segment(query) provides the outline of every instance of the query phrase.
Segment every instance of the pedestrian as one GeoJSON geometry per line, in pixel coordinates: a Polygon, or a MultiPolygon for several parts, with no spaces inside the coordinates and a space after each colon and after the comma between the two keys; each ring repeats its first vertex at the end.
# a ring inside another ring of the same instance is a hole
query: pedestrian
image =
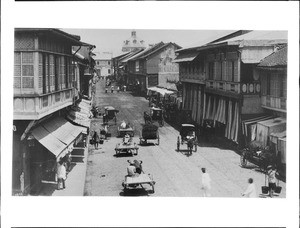
{"type": "Polygon", "coordinates": [[[106,86],[105,88],[105,93],[109,92],[108,91],[108,88],[106,86]]]}
{"type": "Polygon", "coordinates": [[[65,186],[66,174],[66,168],[62,159],[61,158],[57,165],[57,180],[58,178],[57,185],[57,190],[63,189],[67,186],[65,186]]]}
{"type": "Polygon", "coordinates": [[[114,86],[111,86],[111,93],[115,92],[114,91],[114,86]]]}
{"type": "Polygon", "coordinates": [[[126,92],[126,86],[124,85],[123,87],[123,91],[126,92]]]}
{"type": "Polygon", "coordinates": [[[267,169],[268,178],[269,194],[270,197],[274,197],[273,196],[276,186],[276,176],[277,172],[275,167],[273,166],[268,166],[267,169]]]}
{"type": "Polygon", "coordinates": [[[135,176],[136,172],[136,168],[134,164],[134,162],[133,162],[129,160],[128,159],[129,166],[127,168],[127,176],[131,177],[135,176]]]}
{"type": "Polygon", "coordinates": [[[257,196],[256,191],[256,187],[254,183],[253,184],[253,179],[251,178],[248,179],[248,184],[249,184],[246,190],[244,190],[246,191],[242,193],[242,196],[245,196],[251,198],[256,198],[257,196]]]}
{"type": "Polygon", "coordinates": [[[205,197],[209,197],[211,196],[210,192],[211,188],[211,180],[209,175],[206,171],[206,168],[201,168],[202,172],[202,182],[203,196],[205,197]]]}
{"type": "Polygon", "coordinates": [[[120,91],[120,87],[118,85],[117,90],[118,94],[120,91]]]}
{"type": "Polygon", "coordinates": [[[92,136],[93,140],[95,149],[98,149],[99,141],[100,143],[100,138],[97,132],[95,130],[93,137],[92,136]]]}

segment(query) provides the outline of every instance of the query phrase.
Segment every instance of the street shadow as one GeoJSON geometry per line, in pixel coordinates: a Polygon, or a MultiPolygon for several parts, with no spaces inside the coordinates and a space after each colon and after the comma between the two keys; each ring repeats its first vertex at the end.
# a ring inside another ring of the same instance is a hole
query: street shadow
{"type": "Polygon", "coordinates": [[[177,149],[174,151],[179,152],[184,155],[188,157],[192,156],[193,152],[191,153],[188,151],[190,150],[184,149],[177,150],[177,149]]]}
{"type": "Polygon", "coordinates": [[[117,158],[128,157],[134,157],[135,154],[133,153],[126,152],[122,152],[120,153],[112,155],[117,158]]]}
{"type": "Polygon", "coordinates": [[[140,144],[141,143],[137,144],[143,147],[154,146],[158,146],[158,144],[156,143],[150,142],[146,142],[148,143],[144,143],[140,144]]]}
{"type": "Polygon", "coordinates": [[[51,183],[42,183],[39,192],[34,193],[31,195],[38,196],[36,195],[41,196],[52,196],[54,192],[55,192],[57,188],[57,184],[51,183]]]}
{"type": "Polygon", "coordinates": [[[152,190],[148,190],[142,187],[140,188],[133,188],[124,190],[118,194],[121,196],[128,196],[126,197],[135,196],[133,197],[142,196],[149,196],[152,192],[152,190]]]}

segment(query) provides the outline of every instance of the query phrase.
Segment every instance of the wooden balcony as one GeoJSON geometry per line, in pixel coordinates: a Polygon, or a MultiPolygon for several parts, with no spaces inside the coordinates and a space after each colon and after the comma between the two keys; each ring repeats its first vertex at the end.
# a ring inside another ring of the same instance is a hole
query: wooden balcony
{"type": "Polygon", "coordinates": [[[286,112],[286,98],[282,97],[273,97],[268,95],[266,96],[261,96],[261,103],[263,108],[265,108],[277,111],[286,112]]]}
{"type": "Polygon", "coordinates": [[[34,94],[30,95],[14,95],[14,120],[37,120],[45,116],[53,113],[70,105],[72,105],[73,101],[74,93],[73,88],[63,90],[59,91],[41,95],[34,94]]]}
{"type": "Polygon", "coordinates": [[[212,90],[220,91],[225,92],[237,94],[250,95],[256,95],[260,94],[260,83],[258,82],[244,83],[236,82],[220,81],[210,80],[206,80],[206,88],[212,90]]]}
{"type": "Polygon", "coordinates": [[[188,73],[184,73],[180,72],[179,75],[180,81],[185,82],[195,83],[199,83],[204,84],[205,80],[205,76],[204,74],[196,73],[192,74],[188,73]]]}

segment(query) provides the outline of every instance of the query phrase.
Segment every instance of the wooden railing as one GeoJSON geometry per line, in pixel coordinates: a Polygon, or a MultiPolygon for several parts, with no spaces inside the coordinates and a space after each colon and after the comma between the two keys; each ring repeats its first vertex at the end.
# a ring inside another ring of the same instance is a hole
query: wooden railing
{"type": "Polygon", "coordinates": [[[220,81],[210,80],[206,80],[206,88],[211,89],[217,90],[225,92],[229,92],[239,94],[252,95],[256,94],[254,95],[260,94],[260,83],[258,82],[244,83],[236,82],[220,81]]]}
{"type": "Polygon", "coordinates": [[[268,95],[266,96],[261,96],[261,103],[263,107],[272,109],[276,110],[280,110],[285,112],[286,110],[286,98],[282,97],[273,97],[268,95]]]}
{"type": "Polygon", "coordinates": [[[67,89],[50,93],[41,95],[28,95],[24,96],[20,95],[14,95],[14,119],[19,120],[23,119],[34,120],[39,119],[45,116],[55,112],[59,110],[72,104],[73,102],[74,93],[73,88],[67,89]]]}

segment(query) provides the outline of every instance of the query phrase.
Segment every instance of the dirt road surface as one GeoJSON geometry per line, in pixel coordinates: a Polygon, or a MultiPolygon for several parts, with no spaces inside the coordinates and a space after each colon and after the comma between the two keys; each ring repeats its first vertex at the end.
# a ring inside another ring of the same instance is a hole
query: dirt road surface
{"type": "MultiPolygon", "coordinates": [[[[143,111],[149,111],[148,102],[144,97],[133,96],[130,92],[104,92],[104,80],[100,80],[96,86],[96,91],[94,103],[102,109],[109,104],[119,110],[117,117],[117,124],[115,125],[114,121],[109,121],[109,131],[112,136],[103,143],[97,150],[90,144],[89,149],[88,163],[85,187],[85,195],[90,196],[182,196],[200,197],[204,195],[201,187],[201,168],[205,167],[212,180],[212,186],[211,193],[212,197],[241,197],[241,193],[246,189],[248,178],[252,177],[256,185],[258,196],[263,197],[261,194],[261,186],[265,186],[265,175],[257,170],[254,166],[247,168],[240,168],[240,156],[236,153],[219,145],[205,143],[200,139],[197,152],[195,152],[189,157],[184,149],[178,153],[176,150],[176,144],[179,133],[180,132],[166,122],[163,127],[159,127],[160,140],[160,144],[156,146],[155,141],[145,146],[139,146],[139,152],[137,156],[132,156],[125,154],[121,156],[116,156],[114,150],[117,143],[121,142],[123,138],[117,138],[117,126],[124,120],[134,126],[135,131],[134,142],[139,143],[139,133],[144,122],[143,115],[143,111]],[[145,172],[151,174],[156,183],[155,186],[155,193],[151,194],[151,186],[144,184],[143,188],[139,188],[125,192],[123,191],[122,182],[126,174],[127,160],[130,159],[143,160],[143,168],[145,172]]],[[[93,120],[91,126],[91,131],[96,130],[99,132],[103,122],[101,117],[93,120]]],[[[281,182],[282,192],[279,197],[285,197],[285,184],[281,182]]]]}

